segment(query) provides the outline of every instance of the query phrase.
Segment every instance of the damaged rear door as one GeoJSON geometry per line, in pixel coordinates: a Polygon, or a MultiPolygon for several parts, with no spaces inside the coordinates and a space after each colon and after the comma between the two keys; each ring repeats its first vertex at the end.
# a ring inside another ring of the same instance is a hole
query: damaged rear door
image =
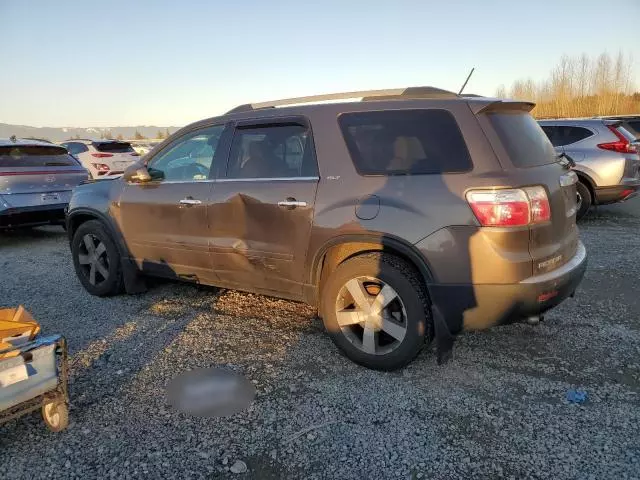
{"type": "Polygon", "coordinates": [[[244,121],[236,123],[225,176],[216,181],[209,204],[209,243],[213,269],[223,285],[243,290],[270,292],[289,292],[292,298],[300,297],[302,290],[304,264],[313,217],[318,178],[318,172],[311,132],[307,118],[297,116],[277,119],[244,121]]]}

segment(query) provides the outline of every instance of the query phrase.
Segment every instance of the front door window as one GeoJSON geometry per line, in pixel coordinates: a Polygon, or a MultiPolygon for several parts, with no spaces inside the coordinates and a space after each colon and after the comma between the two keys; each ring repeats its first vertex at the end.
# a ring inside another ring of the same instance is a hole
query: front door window
{"type": "Polygon", "coordinates": [[[220,138],[225,127],[220,125],[188,134],[178,139],[175,143],[153,158],[148,165],[148,169],[153,179],[171,182],[195,182],[208,180],[210,176],[213,160],[220,138]]]}

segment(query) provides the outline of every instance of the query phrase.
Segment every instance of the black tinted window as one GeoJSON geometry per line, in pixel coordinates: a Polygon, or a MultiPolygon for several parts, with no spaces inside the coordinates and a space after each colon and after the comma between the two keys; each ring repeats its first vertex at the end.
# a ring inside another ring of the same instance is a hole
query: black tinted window
{"type": "Polygon", "coordinates": [[[348,147],[358,172],[364,175],[429,174],[467,171],[473,168],[469,153],[455,118],[447,110],[431,109],[429,110],[406,110],[347,113],[340,116],[339,122],[348,147]]]}
{"type": "Polygon", "coordinates": [[[571,126],[545,126],[543,129],[554,146],[563,146],[575,143],[593,135],[593,133],[587,128],[571,126]],[[551,129],[551,134],[550,136],[546,129],[551,129]]]}
{"type": "Polygon", "coordinates": [[[228,177],[233,178],[267,178],[308,177],[317,175],[316,163],[310,131],[305,126],[294,124],[243,127],[237,129],[234,135],[229,162],[228,177]]]}
{"type": "Polygon", "coordinates": [[[68,150],[70,153],[75,155],[88,151],[88,147],[84,144],[75,142],[70,142],[72,143],[67,143],[63,144],[68,150]]]}
{"type": "Polygon", "coordinates": [[[628,130],[638,138],[639,136],[640,138],[640,120],[632,120],[627,122],[626,121],[627,126],[627,130],[628,130]]]}
{"type": "Polygon", "coordinates": [[[67,153],[66,149],[58,146],[0,146],[0,168],[11,167],[38,167],[61,166],[78,166],[78,163],[67,153]]]}
{"type": "Polygon", "coordinates": [[[522,168],[542,165],[556,162],[555,152],[549,140],[538,123],[533,118],[529,113],[517,112],[510,113],[502,112],[489,114],[489,118],[514,166],[522,168]]]}
{"type": "Polygon", "coordinates": [[[94,142],[93,145],[99,152],[116,153],[129,153],[134,151],[130,144],[126,142],[106,142],[102,143],[98,142],[94,142]]]}

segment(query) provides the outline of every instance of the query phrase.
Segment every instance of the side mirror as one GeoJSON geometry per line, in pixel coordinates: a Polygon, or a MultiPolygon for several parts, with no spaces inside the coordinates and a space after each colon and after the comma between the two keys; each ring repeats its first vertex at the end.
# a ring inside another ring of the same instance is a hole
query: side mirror
{"type": "Polygon", "coordinates": [[[123,175],[123,179],[128,182],[133,183],[142,183],[151,182],[152,178],[145,165],[137,164],[132,165],[126,169],[123,175]]]}

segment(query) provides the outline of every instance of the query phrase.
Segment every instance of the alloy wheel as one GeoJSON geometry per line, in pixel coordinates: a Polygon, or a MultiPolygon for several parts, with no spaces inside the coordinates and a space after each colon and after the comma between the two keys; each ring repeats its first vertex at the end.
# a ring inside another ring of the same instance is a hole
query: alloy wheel
{"type": "Polygon", "coordinates": [[[367,276],[349,279],[340,290],[336,302],[336,318],[343,335],[357,348],[368,354],[375,355],[388,354],[400,345],[407,333],[407,316],[405,307],[400,297],[392,287],[379,279],[367,276]]]}
{"type": "Polygon", "coordinates": [[[109,275],[109,259],[107,253],[106,245],[99,238],[92,234],[87,234],[82,237],[82,241],[80,245],[78,256],[78,261],[82,271],[89,281],[91,285],[97,286],[106,281],[109,275]]]}

